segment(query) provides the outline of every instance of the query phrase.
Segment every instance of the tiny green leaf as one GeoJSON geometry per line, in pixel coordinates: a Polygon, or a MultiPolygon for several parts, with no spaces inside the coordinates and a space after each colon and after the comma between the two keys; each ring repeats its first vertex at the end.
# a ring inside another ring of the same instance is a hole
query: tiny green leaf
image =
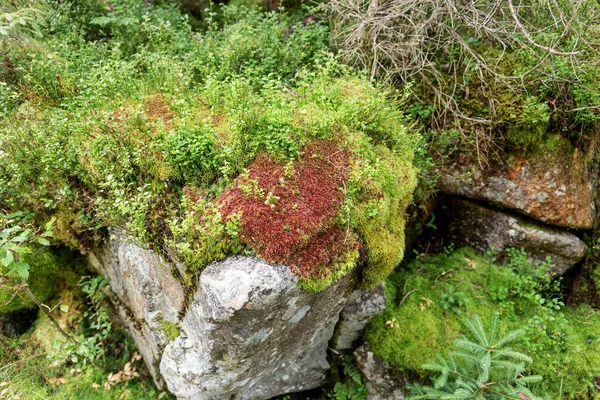
{"type": "Polygon", "coordinates": [[[4,266],[8,267],[9,266],[13,263],[14,259],[13,251],[7,250],[5,256],[2,261],[4,265],[4,266]]]}
{"type": "Polygon", "coordinates": [[[29,264],[21,262],[15,262],[14,264],[16,271],[23,279],[27,280],[29,276],[29,264]]]}

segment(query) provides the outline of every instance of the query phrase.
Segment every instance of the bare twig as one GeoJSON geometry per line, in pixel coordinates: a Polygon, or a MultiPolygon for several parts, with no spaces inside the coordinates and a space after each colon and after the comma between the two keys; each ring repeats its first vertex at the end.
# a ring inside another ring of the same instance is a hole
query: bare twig
{"type": "Polygon", "coordinates": [[[411,294],[417,291],[419,289],[414,289],[410,291],[402,298],[402,299],[398,305],[398,307],[401,307],[406,298],[411,294]]]}
{"type": "MultiPolygon", "coordinates": [[[[590,43],[584,34],[590,25],[600,24],[600,15],[579,1],[571,2],[528,0],[492,0],[472,1],[450,0],[329,0],[325,7],[335,18],[334,38],[337,42],[340,54],[349,61],[367,70],[372,79],[396,80],[407,83],[415,80],[431,94],[435,112],[429,116],[433,129],[443,130],[447,128],[458,129],[469,142],[475,143],[477,157],[481,166],[487,162],[486,155],[497,150],[491,128],[499,124],[496,100],[492,94],[501,86],[518,93],[526,93],[536,74],[541,77],[546,76],[545,66],[557,57],[565,58],[572,71],[567,83],[578,82],[580,65],[586,51],[598,52],[598,43],[590,43]],[[478,88],[489,100],[490,118],[483,118],[468,113],[460,106],[460,98],[468,96],[469,86],[478,88]],[[507,74],[507,57],[517,51],[526,54],[534,60],[528,70],[507,74]]],[[[566,78],[552,77],[554,81],[566,78]]]]}

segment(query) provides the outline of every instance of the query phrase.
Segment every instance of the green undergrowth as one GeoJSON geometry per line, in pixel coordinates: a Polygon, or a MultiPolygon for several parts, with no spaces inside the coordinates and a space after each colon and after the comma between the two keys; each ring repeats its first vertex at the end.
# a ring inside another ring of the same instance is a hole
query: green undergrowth
{"type": "MultiPolygon", "coordinates": [[[[464,40],[476,46],[471,47],[478,56],[467,55],[462,62],[455,63],[456,70],[447,69],[448,63],[454,64],[459,47],[439,48],[436,57],[436,68],[441,92],[452,92],[459,114],[448,118],[448,105],[435,101],[436,95],[429,81],[414,83],[414,96],[409,108],[412,115],[423,123],[423,127],[429,134],[433,154],[441,152],[445,157],[456,151],[466,153],[477,151],[477,161],[486,160],[486,153],[535,151],[551,135],[559,135],[568,140],[576,147],[592,154],[597,153],[596,141],[600,127],[600,117],[596,109],[600,99],[600,73],[598,69],[598,44],[596,40],[599,14],[598,2],[590,0],[579,3],[577,30],[581,37],[567,35],[553,43],[567,52],[589,40],[577,54],[578,63],[569,57],[547,54],[540,48],[496,42],[466,27],[461,33],[465,35],[464,40]],[[490,66],[491,70],[473,68],[479,57],[490,66]],[[499,79],[499,75],[516,79],[499,79]]],[[[553,25],[554,14],[544,11],[522,17],[532,24],[553,25]]],[[[548,32],[544,29],[542,40],[559,31],[548,32]]],[[[542,2],[531,1],[526,7],[538,7],[542,2]]],[[[561,7],[567,8],[572,3],[561,3],[561,7]]],[[[520,41],[514,35],[510,40],[520,41]]]]}
{"type": "Polygon", "coordinates": [[[438,354],[448,354],[454,340],[465,334],[461,321],[476,314],[488,325],[496,312],[500,312],[500,335],[516,329],[522,329],[526,332],[514,349],[532,356],[533,362],[528,366],[527,373],[541,375],[544,380],[529,387],[534,394],[551,399],[581,399],[599,398],[594,383],[600,372],[600,343],[597,337],[600,327],[600,315],[588,306],[569,307],[562,303],[559,279],[553,279],[544,272],[548,265],[532,266],[523,251],[512,250],[510,265],[506,267],[495,265],[493,256],[484,257],[469,249],[460,249],[443,254],[418,257],[401,270],[391,275],[386,282],[387,310],[373,321],[367,329],[366,338],[376,353],[392,365],[417,380],[426,381],[432,375],[420,367],[438,354]]]}
{"type": "MultiPolygon", "coordinates": [[[[19,40],[6,38],[1,51],[10,69],[1,75],[0,110],[0,209],[34,211],[40,224],[55,216],[55,240],[73,248],[90,248],[105,236],[106,228],[122,229],[139,244],[183,261],[187,272],[185,281],[192,286],[198,273],[209,263],[233,254],[261,254],[240,237],[242,214],[222,215],[218,199],[251,166],[257,156],[266,154],[281,165],[302,162],[305,146],[317,140],[331,141],[352,155],[349,178],[337,188],[344,198],[336,219],[326,223],[363,236],[370,262],[363,277],[368,286],[384,278],[403,258],[404,212],[416,183],[412,162],[417,135],[411,135],[408,121],[398,109],[403,96],[378,86],[340,64],[327,50],[329,35],[326,24],[316,21],[303,25],[284,13],[264,13],[234,6],[219,9],[219,23],[208,18],[206,31],[193,32],[186,17],[173,6],[134,0],[103,2],[38,2],[32,3],[41,10],[34,34],[27,30],[27,21],[19,40]]],[[[337,266],[319,265],[323,275],[306,285],[320,290],[342,274],[327,272],[351,261],[346,260],[337,266]]],[[[278,203],[269,186],[255,190],[273,208],[278,203]]],[[[315,229],[303,242],[323,232],[315,229]]]]}
{"type": "Polygon", "coordinates": [[[22,335],[8,338],[0,334],[0,398],[11,399],[104,399],[172,399],[168,394],[157,390],[131,337],[119,323],[116,314],[107,301],[107,280],[102,277],[89,277],[83,257],[60,255],[62,262],[60,275],[52,282],[56,290],[53,296],[45,300],[43,306],[73,341],[66,339],[41,309],[31,328],[22,335]]]}
{"type": "Polygon", "coordinates": [[[118,337],[112,337],[113,353],[107,356],[105,365],[88,365],[84,367],[71,360],[64,360],[54,344],[58,341],[64,340],[41,312],[34,326],[28,333],[16,338],[6,338],[0,335],[0,382],[6,391],[1,393],[6,398],[32,399],[37,398],[62,400],[81,399],[144,399],[171,398],[156,389],[151,379],[145,371],[142,360],[137,360],[132,364],[141,377],[113,385],[108,391],[106,385],[109,374],[123,370],[125,365],[135,354],[134,342],[122,331],[118,337]]]}
{"type": "MultiPolygon", "coordinates": [[[[59,279],[56,279],[61,269],[65,267],[65,260],[55,254],[50,250],[38,246],[37,248],[31,249],[31,253],[24,257],[22,261],[30,264],[28,285],[35,296],[42,302],[48,300],[54,293],[59,286],[59,279]]],[[[22,291],[19,291],[16,295],[12,290],[0,288],[0,313],[7,313],[36,307],[35,303],[22,291]]]]}

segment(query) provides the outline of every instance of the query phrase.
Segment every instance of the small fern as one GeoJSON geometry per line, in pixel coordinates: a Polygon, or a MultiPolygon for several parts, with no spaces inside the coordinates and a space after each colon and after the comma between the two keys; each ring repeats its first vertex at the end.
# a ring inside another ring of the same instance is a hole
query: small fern
{"type": "Polygon", "coordinates": [[[348,385],[341,382],[336,383],[331,393],[329,393],[328,398],[335,400],[367,400],[367,391],[366,387],[362,382],[360,371],[357,365],[353,361],[352,357],[347,357],[343,363],[343,372],[346,377],[352,380],[348,385]]]}
{"type": "Polygon", "coordinates": [[[464,323],[470,334],[469,338],[461,338],[454,341],[454,347],[447,357],[439,356],[437,360],[428,362],[421,368],[440,373],[432,386],[422,386],[418,384],[409,385],[412,394],[411,399],[438,399],[442,400],[493,399],[535,400],[540,398],[533,395],[527,386],[531,383],[538,382],[543,378],[539,376],[525,376],[525,364],[533,361],[530,357],[507,346],[525,333],[521,329],[509,332],[498,340],[499,314],[495,313],[494,317],[487,332],[480,317],[476,315],[471,319],[466,319],[464,323]]]}
{"type": "Polygon", "coordinates": [[[358,385],[363,385],[362,382],[361,373],[360,375],[360,370],[357,365],[353,361],[351,357],[347,357],[343,363],[343,371],[346,376],[350,378],[358,385]]]}
{"type": "Polygon", "coordinates": [[[364,385],[357,386],[349,385],[344,384],[340,382],[337,382],[334,387],[333,391],[329,395],[329,399],[340,400],[367,400],[367,391],[364,385]]]}

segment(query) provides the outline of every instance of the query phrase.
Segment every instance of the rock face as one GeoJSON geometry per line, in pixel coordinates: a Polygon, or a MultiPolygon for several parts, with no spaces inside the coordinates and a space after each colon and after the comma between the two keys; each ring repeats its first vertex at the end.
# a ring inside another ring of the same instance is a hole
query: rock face
{"type": "Polygon", "coordinates": [[[363,375],[365,384],[368,391],[368,400],[405,400],[404,391],[406,380],[394,372],[392,368],[384,361],[374,354],[369,344],[365,343],[355,351],[354,355],[358,367],[363,375]]]}
{"type": "Polygon", "coordinates": [[[586,167],[582,155],[576,150],[563,149],[550,155],[541,155],[525,158],[513,156],[507,158],[501,163],[497,162],[482,170],[478,170],[473,163],[457,161],[445,169],[439,181],[439,189],[446,193],[464,196],[492,203],[499,206],[512,209],[549,224],[578,229],[590,229],[596,225],[597,212],[595,204],[596,191],[594,190],[593,177],[586,167]]]}
{"type": "Polygon", "coordinates": [[[585,254],[586,246],[577,236],[566,231],[542,225],[525,217],[507,214],[501,211],[466,200],[451,198],[441,203],[441,214],[445,217],[436,223],[438,229],[433,233],[431,250],[440,251],[445,246],[452,244],[458,247],[469,246],[483,253],[493,247],[502,259],[508,247],[524,248],[530,258],[537,262],[543,262],[549,255],[554,266],[550,273],[563,274],[582,259],[585,254]]]}
{"type": "Polygon", "coordinates": [[[179,282],[170,274],[170,266],[152,252],[126,242],[123,236],[117,234],[117,238],[110,240],[95,253],[88,253],[88,260],[91,267],[106,277],[110,278],[110,285],[117,297],[116,306],[122,319],[127,326],[133,338],[140,353],[143,357],[156,384],[161,389],[165,387],[159,368],[162,352],[169,339],[165,327],[169,324],[178,324],[178,312],[182,307],[184,299],[184,291],[179,282]]]}
{"type": "Polygon", "coordinates": [[[186,316],[181,323],[182,335],[166,347],[161,363],[161,371],[170,390],[180,399],[266,399],[279,394],[304,390],[316,387],[323,383],[328,365],[326,351],[341,309],[351,292],[351,277],[347,276],[323,292],[315,295],[303,292],[297,285],[297,280],[288,267],[268,264],[250,257],[235,257],[211,265],[201,273],[200,287],[186,316]]]}
{"type": "Polygon", "coordinates": [[[384,283],[382,282],[372,289],[364,289],[353,292],[348,301],[342,310],[335,334],[332,340],[331,347],[336,350],[345,350],[354,349],[357,342],[362,336],[369,321],[374,317],[385,310],[386,306],[386,298],[384,288],[384,283]]]}
{"type": "Polygon", "coordinates": [[[356,273],[351,273],[321,293],[309,295],[298,286],[297,279],[286,266],[270,265],[251,257],[233,257],[209,266],[201,273],[198,288],[180,321],[177,317],[183,303],[184,293],[178,281],[170,275],[170,266],[151,252],[118,240],[113,240],[98,252],[90,255],[90,263],[100,272],[111,278],[111,286],[119,298],[121,314],[127,322],[138,346],[157,384],[164,385],[180,399],[265,399],[281,394],[310,389],[323,384],[329,367],[327,360],[327,348],[342,309],[351,294],[356,281],[356,273]]]}

